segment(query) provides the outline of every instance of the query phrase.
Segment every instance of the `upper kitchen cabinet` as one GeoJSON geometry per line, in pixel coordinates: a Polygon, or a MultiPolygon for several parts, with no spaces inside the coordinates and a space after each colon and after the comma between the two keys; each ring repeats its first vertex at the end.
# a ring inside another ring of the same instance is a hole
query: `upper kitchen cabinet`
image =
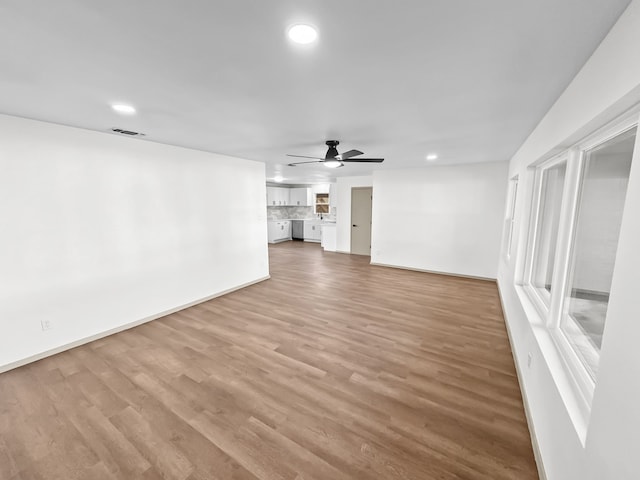
{"type": "Polygon", "coordinates": [[[311,187],[311,203],[310,205],[314,206],[314,214],[330,214],[330,184],[318,184],[311,187]]]}
{"type": "Polygon", "coordinates": [[[336,202],[336,193],[335,184],[319,184],[308,187],[287,188],[267,186],[267,206],[309,206],[314,207],[314,213],[330,213],[330,207],[334,207],[336,202]]]}
{"type": "Polygon", "coordinates": [[[267,186],[266,189],[266,200],[267,206],[276,206],[276,196],[275,194],[276,188],[267,186]]]}
{"type": "Polygon", "coordinates": [[[317,184],[312,186],[311,187],[311,188],[313,195],[321,193],[322,194],[329,194],[330,190],[330,184],[317,184]]]}
{"type": "Polygon", "coordinates": [[[291,188],[290,191],[290,205],[295,206],[312,206],[312,199],[311,190],[308,188],[291,188]]]}
{"type": "Polygon", "coordinates": [[[286,206],[290,204],[290,190],[292,190],[288,188],[272,187],[267,187],[267,206],[286,206]]]}

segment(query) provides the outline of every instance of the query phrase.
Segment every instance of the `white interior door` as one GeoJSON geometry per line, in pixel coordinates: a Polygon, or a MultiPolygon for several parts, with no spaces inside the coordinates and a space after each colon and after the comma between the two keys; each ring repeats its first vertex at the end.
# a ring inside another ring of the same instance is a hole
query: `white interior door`
{"type": "Polygon", "coordinates": [[[371,233],[372,211],[372,187],[365,187],[363,188],[352,188],[351,217],[351,253],[371,256],[371,233]]]}

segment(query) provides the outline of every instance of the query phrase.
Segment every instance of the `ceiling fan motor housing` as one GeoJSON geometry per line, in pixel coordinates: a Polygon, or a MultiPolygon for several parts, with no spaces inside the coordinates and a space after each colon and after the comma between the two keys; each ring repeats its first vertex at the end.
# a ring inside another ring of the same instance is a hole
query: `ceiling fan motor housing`
{"type": "Polygon", "coordinates": [[[336,147],[339,145],[339,141],[335,140],[329,140],[325,142],[328,147],[329,147],[325,156],[325,160],[333,159],[339,154],[336,147]]]}

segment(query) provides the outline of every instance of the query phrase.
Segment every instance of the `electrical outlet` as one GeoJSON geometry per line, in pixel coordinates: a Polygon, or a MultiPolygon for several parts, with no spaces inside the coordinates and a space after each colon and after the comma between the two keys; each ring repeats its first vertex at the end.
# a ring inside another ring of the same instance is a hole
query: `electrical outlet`
{"type": "Polygon", "coordinates": [[[527,363],[527,367],[529,368],[531,367],[532,359],[532,354],[530,353],[528,354],[527,363]]]}
{"type": "Polygon", "coordinates": [[[43,331],[45,331],[51,329],[52,327],[53,326],[51,321],[46,319],[42,320],[41,321],[41,326],[43,331]]]}

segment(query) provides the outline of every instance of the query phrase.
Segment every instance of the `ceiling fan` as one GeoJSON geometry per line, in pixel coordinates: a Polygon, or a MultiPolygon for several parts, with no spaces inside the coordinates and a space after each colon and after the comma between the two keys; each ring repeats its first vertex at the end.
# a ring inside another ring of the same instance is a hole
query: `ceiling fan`
{"type": "Polygon", "coordinates": [[[362,151],[356,150],[350,150],[341,154],[339,154],[336,147],[339,145],[339,141],[335,140],[329,140],[325,142],[328,147],[327,153],[324,158],[298,155],[287,154],[287,156],[301,158],[308,158],[315,159],[312,161],[308,161],[289,163],[288,166],[296,166],[302,164],[321,163],[330,168],[336,168],[344,166],[344,163],[350,162],[369,163],[381,163],[385,160],[382,158],[359,158],[355,159],[353,158],[364,154],[362,151]]]}

